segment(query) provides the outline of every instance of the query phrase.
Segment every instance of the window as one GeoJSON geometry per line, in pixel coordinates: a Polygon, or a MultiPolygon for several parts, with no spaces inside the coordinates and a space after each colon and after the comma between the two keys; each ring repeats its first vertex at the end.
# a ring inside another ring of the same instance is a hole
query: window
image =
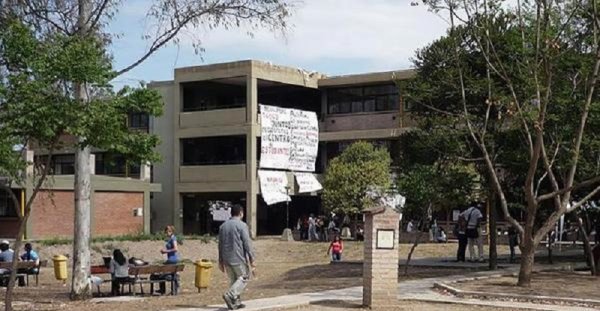
{"type": "Polygon", "coordinates": [[[381,111],[394,111],[399,109],[399,99],[398,90],[396,86],[392,84],[381,85],[360,87],[334,88],[328,90],[328,114],[355,113],[381,111]]]}
{"type": "Polygon", "coordinates": [[[139,178],[140,174],[140,165],[137,163],[133,163],[129,161],[122,155],[111,153],[105,152],[107,153],[99,153],[95,154],[95,175],[105,175],[119,177],[124,177],[139,178]]]}
{"type": "Polygon", "coordinates": [[[182,152],[181,165],[219,165],[242,164],[246,164],[246,137],[242,135],[238,136],[223,136],[211,137],[191,138],[181,139],[181,148],[182,152]]]}
{"type": "Polygon", "coordinates": [[[149,115],[145,113],[130,113],[128,117],[129,121],[129,127],[135,129],[148,129],[149,127],[149,115]]]}
{"type": "Polygon", "coordinates": [[[182,87],[183,105],[182,109],[184,112],[189,111],[201,111],[221,109],[238,108],[246,106],[246,89],[245,85],[237,85],[212,82],[205,82],[183,83],[182,87]]]}
{"type": "Polygon", "coordinates": [[[10,196],[6,191],[7,190],[0,190],[0,217],[17,217],[17,207],[14,206],[14,203],[10,196]]]}

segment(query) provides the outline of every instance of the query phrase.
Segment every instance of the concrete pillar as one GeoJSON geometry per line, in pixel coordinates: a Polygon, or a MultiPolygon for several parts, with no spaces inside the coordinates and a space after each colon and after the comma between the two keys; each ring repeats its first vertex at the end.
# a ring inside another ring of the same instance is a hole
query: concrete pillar
{"type": "Polygon", "coordinates": [[[95,155],[93,154],[91,154],[90,157],[90,173],[93,175],[95,175],[95,167],[96,167],[95,163],[96,163],[95,159],[95,155]]]}
{"type": "Polygon", "coordinates": [[[363,305],[370,308],[380,308],[393,307],[398,304],[397,298],[398,292],[398,272],[399,256],[397,247],[399,242],[399,222],[400,214],[393,209],[382,207],[376,207],[365,211],[365,225],[364,232],[365,236],[364,249],[363,280],[363,305]]]}
{"type": "MultiPolygon", "coordinates": [[[[25,171],[24,182],[22,190],[25,193],[21,193],[19,199],[25,201],[25,204],[30,201],[33,193],[34,173],[34,151],[30,150],[26,150],[23,155],[23,157],[27,164],[25,171]]],[[[34,219],[33,214],[37,212],[35,209],[31,209],[30,216],[27,222],[25,230],[25,238],[29,239],[33,238],[32,234],[33,220],[34,219]]]]}
{"type": "Polygon", "coordinates": [[[151,178],[151,167],[150,163],[146,162],[147,163],[142,163],[140,166],[140,180],[146,181],[150,182],[151,178]]]}
{"type": "Polygon", "coordinates": [[[151,219],[150,198],[150,194],[149,187],[144,190],[143,207],[143,229],[145,234],[149,234],[151,230],[150,231],[151,219]]]}
{"type": "Polygon", "coordinates": [[[248,128],[246,138],[246,178],[247,182],[246,201],[246,221],[249,227],[251,237],[255,239],[257,232],[257,200],[258,186],[257,173],[258,165],[257,152],[258,120],[258,94],[257,79],[251,74],[247,76],[246,93],[247,103],[246,107],[248,128]]]}

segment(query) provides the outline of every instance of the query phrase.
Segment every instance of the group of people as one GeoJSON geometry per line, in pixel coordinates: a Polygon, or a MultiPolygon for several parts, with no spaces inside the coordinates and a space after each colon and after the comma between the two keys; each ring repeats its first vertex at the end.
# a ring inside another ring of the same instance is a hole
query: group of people
{"type": "MultiPolygon", "coordinates": [[[[120,285],[130,283],[132,279],[129,274],[129,269],[130,265],[137,265],[136,259],[132,257],[128,260],[124,253],[119,249],[115,249],[108,265],[109,271],[111,275],[111,293],[113,296],[120,295],[120,285]]],[[[165,247],[160,249],[160,253],[166,255],[166,260],[163,264],[175,264],[179,263],[178,243],[175,233],[174,226],[170,225],[165,227],[166,240],[165,247]]],[[[179,276],[176,274],[154,274],[149,277],[154,280],[173,281],[173,295],[177,295],[179,288],[179,276]]],[[[92,275],[89,281],[93,284],[98,285],[102,283],[102,278],[92,275]]],[[[166,287],[164,282],[160,282],[158,293],[162,294],[166,293],[166,287]]]]}
{"type": "MultiPolygon", "coordinates": [[[[38,266],[40,261],[39,255],[34,251],[31,243],[26,243],[24,246],[24,251],[18,258],[18,260],[25,261],[35,262],[35,265],[38,266]]],[[[0,262],[12,262],[14,257],[14,250],[10,248],[10,243],[6,240],[2,240],[0,243],[0,262]]],[[[38,272],[38,268],[32,268],[25,271],[19,271],[20,273],[24,273],[33,274],[38,272]]],[[[7,286],[8,278],[0,278],[0,286],[7,286]]],[[[25,281],[22,276],[18,278],[18,286],[25,286],[25,281]]],[[[0,268],[0,275],[10,274],[10,269],[6,269],[0,268]]]]}
{"type": "Polygon", "coordinates": [[[300,239],[310,241],[328,241],[329,239],[337,234],[339,234],[340,230],[333,215],[329,219],[323,215],[316,217],[313,213],[308,216],[303,216],[298,219],[297,223],[296,228],[300,233],[300,239]]]}
{"type": "Polygon", "coordinates": [[[481,222],[483,218],[483,215],[480,210],[481,206],[478,204],[474,204],[459,214],[458,220],[454,229],[454,234],[458,240],[457,261],[461,262],[465,262],[466,256],[466,249],[468,244],[469,250],[469,261],[473,262],[477,260],[480,262],[484,262],[483,251],[483,241],[481,231],[481,222]],[[477,247],[477,256],[475,256],[475,247],[477,247]]]}

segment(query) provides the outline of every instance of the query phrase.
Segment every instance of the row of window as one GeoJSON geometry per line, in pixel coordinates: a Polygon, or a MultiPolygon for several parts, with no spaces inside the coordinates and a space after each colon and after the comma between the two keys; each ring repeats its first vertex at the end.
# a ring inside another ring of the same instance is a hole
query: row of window
{"type": "MultiPolygon", "coordinates": [[[[139,178],[140,170],[140,165],[136,163],[127,163],[126,159],[122,156],[108,153],[95,153],[95,174],[100,175],[106,175],[120,177],[126,177],[139,178]]],[[[73,175],[75,170],[74,171],[75,158],[73,154],[69,154],[67,155],[54,155],[51,160],[50,165],[50,174],[55,175],[73,175]]],[[[36,163],[41,164],[45,163],[47,158],[46,156],[37,156],[36,163]]]]}
{"type": "Polygon", "coordinates": [[[353,87],[329,89],[327,97],[328,109],[328,114],[341,114],[384,111],[395,111],[399,109],[400,99],[398,89],[394,84],[388,85],[369,86],[359,87],[353,87]]]}

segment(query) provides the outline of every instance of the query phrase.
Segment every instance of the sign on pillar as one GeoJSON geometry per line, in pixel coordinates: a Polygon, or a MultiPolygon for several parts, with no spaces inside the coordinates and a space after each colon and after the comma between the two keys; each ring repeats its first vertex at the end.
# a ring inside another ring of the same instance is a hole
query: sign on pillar
{"type": "Polygon", "coordinates": [[[398,272],[399,256],[398,251],[400,214],[395,209],[379,206],[364,211],[365,217],[365,231],[363,277],[363,305],[370,308],[389,307],[397,306],[398,286],[398,272]]]}

